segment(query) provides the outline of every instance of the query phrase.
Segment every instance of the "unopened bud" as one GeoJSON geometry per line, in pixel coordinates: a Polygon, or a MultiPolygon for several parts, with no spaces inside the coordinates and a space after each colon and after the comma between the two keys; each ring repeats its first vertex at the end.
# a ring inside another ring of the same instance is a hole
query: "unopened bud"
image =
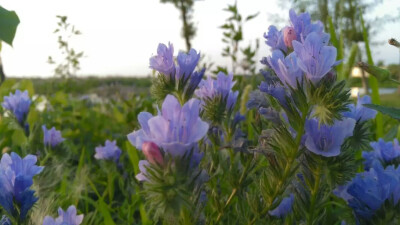
{"type": "Polygon", "coordinates": [[[289,48],[292,48],[292,41],[295,40],[296,40],[297,36],[295,31],[293,27],[286,27],[285,29],[284,27],[283,33],[284,37],[284,41],[285,45],[289,48]]]}
{"type": "Polygon", "coordinates": [[[163,165],[164,159],[163,161],[163,156],[159,148],[155,143],[151,142],[144,142],[142,145],[142,149],[143,153],[148,161],[152,164],[158,164],[163,165]]]}

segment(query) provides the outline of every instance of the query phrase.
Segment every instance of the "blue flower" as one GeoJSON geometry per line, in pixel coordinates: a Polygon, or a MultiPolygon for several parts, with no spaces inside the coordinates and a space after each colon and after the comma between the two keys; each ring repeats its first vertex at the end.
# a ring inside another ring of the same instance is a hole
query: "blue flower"
{"type": "Polygon", "coordinates": [[[283,217],[285,216],[292,211],[292,207],[294,200],[294,195],[292,194],[290,194],[290,196],[283,199],[282,200],[278,207],[273,210],[270,210],[269,213],[272,216],[279,217],[283,217]]]}
{"type": "Polygon", "coordinates": [[[173,45],[169,43],[169,47],[168,47],[164,44],[160,43],[158,46],[157,51],[157,55],[150,58],[150,68],[154,69],[163,74],[166,76],[174,76],[175,74],[175,66],[174,59],[173,55],[174,51],[173,45]]]}
{"type": "Polygon", "coordinates": [[[62,208],[59,208],[58,211],[59,217],[55,219],[49,216],[47,216],[44,218],[43,225],[79,225],[82,223],[84,215],[77,215],[77,211],[75,206],[71,205],[67,210],[68,211],[63,211],[62,208]]]}
{"type": "Polygon", "coordinates": [[[314,84],[317,84],[332,68],[340,62],[336,62],[337,51],[335,47],[331,46],[326,46],[323,39],[316,32],[311,32],[302,43],[298,41],[294,40],[292,43],[296,54],[298,59],[298,65],[303,72],[305,73],[307,78],[314,84]]]}
{"type": "Polygon", "coordinates": [[[282,85],[269,83],[265,82],[261,82],[260,86],[259,87],[260,91],[268,94],[269,95],[273,97],[279,102],[281,106],[286,108],[287,107],[286,94],[285,88],[282,85]]]}
{"type": "Polygon", "coordinates": [[[53,147],[57,146],[57,145],[65,140],[62,136],[60,131],[56,130],[55,127],[52,127],[52,128],[48,130],[45,125],[42,125],[42,129],[44,134],[44,145],[45,145],[53,147]]]}
{"type": "Polygon", "coordinates": [[[389,163],[393,161],[393,160],[400,159],[400,147],[397,139],[394,139],[393,142],[386,142],[382,139],[379,139],[378,142],[371,142],[370,144],[373,149],[373,151],[369,152],[363,151],[361,156],[365,159],[364,163],[365,169],[369,169],[369,168],[373,167],[374,164],[378,162],[389,163]]]}
{"type": "Polygon", "coordinates": [[[20,90],[16,90],[15,94],[10,93],[9,96],[5,96],[2,105],[4,108],[12,112],[17,119],[20,124],[23,124],[29,111],[29,110],[31,103],[31,99],[30,99],[27,91],[21,92],[20,90]]]}
{"type": "Polygon", "coordinates": [[[351,111],[345,112],[344,111],[343,116],[350,118],[352,118],[360,122],[366,121],[375,118],[377,112],[374,110],[363,106],[363,104],[370,104],[371,102],[371,97],[367,95],[364,96],[360,98],[359,94],[358,97],[357,105],[352,104],[348,106],[350,110],[351,111]]]}
{"type": "Polygon", "coordinates": [[[106,140],[105,145],[103,146],[99,146],[95,148],[96,154],[93,156],[97,159],[101,159],[118,161],[120,157],[121,153],[121,151],[117,145],[115,140],[113,141],[106,140]]]}
{"type": "Polygon", "coordinates": [[[184,77],[185,79],[191,75],[196,67],[198,62],[200,58],[200,54],[197,54],[196,50],[194,49],[190,49],[189,53],[179,52],[178,56],[177,57],[177,61],[179,66],[177,69],[177,79],[184,77]]]}
{"type": "Polygon", "coordinates": [[[7,153],[2,156],[0,164],[0,190],[2,190],[0,194],[0,205],[11,215],[16,215],[17,211],[19,211],[19,216],[21,220],[24,220],[29,210],[38,199],[34,196],[34,191],[29,189],[33,182],[33,177],[41,172],[44,168],[36,165],[37,160],[36,156],[28,155],[23,159],[16,153],[12,152],[11,156],[7,153]],[[17,207],[20,210],[16,210],[17,207]]]}
{"type": "Polygon", "coordinates": [[[269,64],[284,85],[288,84],[289,85],[294,88],[297,88],[297,82],[302,83],[302,80],[303,74],[302,70],[298,67],[297,62],[296,54],[292,53],[285,57],[283,53],[279,50],[276,50],[272,52],[272,56],[268,57],[267,59],[269,63],[269,64]]]}
{"type": "MultiPolygon", "coordinates": [[[[161,148],[164,154],[168,154],[174,157],[181,157],[190,151],[193,151],[192,159],[193,163],[192,165],[196,166],[203,154],[198,153],[198,143],[202,138],[206,136],[209,126],[206,122],[202,121],[199,115],[200,105],[200,101],[196,99],[191,99],[182,106],[174,96],[168,95],[162,104],[162,108],[158,115],[154,116],[147,112],[142,112],[137,116],[142,129],[133,132],[128,135],[128,139],[132,145],[141,150],[145,142],[152,142],[161,148]]],[[[149,163],[146,161],[140,163],[142,173],[143,173],[144,165],[149,163]]]]}
{"type": "Polygon", "coordinates": [[[283,33],[282,31],[278,31],[278,30],[275,26],[271,25],[268,29],[268,33],[264,33],[264,37],[266,40],[266,44],[271,47],[271,50],[280,50],[284,52],[287,52],[287,48],[284,42],[283,33]]]}
{"type": "Polygon", "coordinates": [[[390,166],[385,169],[379,164],[375,164],[369,171],[357,174],[355,178],[349,183],[347,191],[352,197],[348,199],[349,206],[352,207],[355,213],[358,218],[368,219],[372,217],[377,210],[381,208],[382,204],[388,199],[392,199],[395,205],[399,202],[400,178],[400,167],[396,169],[392,166],[390,166]]]}
{"type": "Polygon", "coordinates": [[[209,75],[206,80],[201,80],[198,90],[195,91],[195,93],[198,97],[202,99],[202,104],[204,104],[205,100],[209,98],[214,98],[219,96],[226,100],[226,108],[229,110],[233,108],[236,103],[239,92],[237,91],[231,91],[236,82],[233,79],[233,73],[226,75],[222,72],[218,72],[216,80],[212,79],[209,75]]]}
{"type": "Polygon", "coordinates": [[[350,118],[346,118],[341,121],[337,121],[331,126],[320,124],[318,120],[314,118],[306,121],[305,129],[306,131],[306,136],[305,145],[307,149],[316,154],[321,156],[330,157],[339,155],[340,153],[341,146],[346,138],[352,136],[356,121],[350,118]]]}

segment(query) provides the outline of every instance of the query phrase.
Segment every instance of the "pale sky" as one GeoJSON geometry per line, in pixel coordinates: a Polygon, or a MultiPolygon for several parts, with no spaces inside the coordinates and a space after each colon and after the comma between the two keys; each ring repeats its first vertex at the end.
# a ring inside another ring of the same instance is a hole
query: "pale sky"
{"type": "MultiPolygon", "coordinates": [[[[4,45],[1,53],[5,72],[8,76],[23,76],[48,77],[53,75],[53,65],[46,64],[49,55],[56,56],[60,55],[57,42],[57,35],[53,34],[58,20],[55,15],[68,15],[68,21],[77,27],[83,34],[77,37],[71,45],[77,50],[85,51],[85,57],[81,61],[81,69],[77,75],[146,76],[152,72],[148,67],[149,58],[156,53],[158,43],[173,43],[176,51],[185,49],[184,41],[181,35],[181,21],[179,17],[179,13],[172,4],[160,4],[158,0],[29,0],[2,0],[1,5],[9,10],[15,10],[19,16],[21,21],[12,48],[4,45]]],[[[221,10],[235,0],[204,0],[195,2],[194,13],[194,20],[197,26],[197,34],[192,43],[192,47],[205,54],[208,61],[218,65],[230,65],[230,61],[221,57],[221,50],[224,46],[221,40],[223,32],[218,27],[223,24],[228,14],[221,10]]],[[[258,59],[269,54],[269,50],[264,43],[263,34],[271,23],[269,13],[277,13],[288,20],[288,11],[280,9],[277,5],[277,0],[238,0],[238,8],[242,15],[247,15],[256,12],[260,12],[259,16],[245,25],[243,47],[253,40],[259,37],[261,46],[258,55],[258,59]]],[[[386,63],[399,63],[399,51],[392,47],[385,44],[372,48],[375,61],[382,60],[386,63]]],[[[385,41],[392,37],[400,39],[400,22],[387,24],[373,40],[385,41]]],[[[385,0],[383,5],[379,6],[375,11],[377,16],[383,13],[397,13],[396,9],[400,4],[397,0],[385,0]]],[[[376,15],[368,15],[371,19],[376,15]]]]}

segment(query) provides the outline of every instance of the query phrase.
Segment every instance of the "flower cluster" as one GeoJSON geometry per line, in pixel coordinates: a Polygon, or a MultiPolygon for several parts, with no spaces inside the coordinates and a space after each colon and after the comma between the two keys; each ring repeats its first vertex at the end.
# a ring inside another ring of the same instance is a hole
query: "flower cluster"
{"type": "MultiPolygon", "coordinates": [[[[139,149],[143,149],[144,144],[146,147],[146,142],[151,142],[161,148],[164,154],[167,154],[173,157],[181,157],[191,151],[192,151],[192,161],[197,162],[201,159],[201,155],[198,151],[198,146],[197,142],[205,136],[208,130],[208,124],[199,118],[200,105],[200,101],[196,99],[192,99],[190,100],[182,106],[174,96],[168,95],[162,104],[162,108],[158,115],[154,116],[151,114],[146,112],[142,112],[137,116],[142,129],[135,131],[127,136],[132,145],[139,149]]],[[[143,165],[148,164],[148,161],[142,161],[140,164],[142,169],[144,169],[143,165]]],[[[143,174],[146,170],[141,170],[143,174]]]]}
{"type": "Polygon", "coordinates": [[[28,94],[28,91],[21,92],[20,90],[16,90],[14,94],[10,93],[9,96],[5,96],[2,105],[7,110],[11,111],[21,125],[24,125],[24,122],[29,112],[29,109],[31,104],[31,100],[28,94]]]}
{"type": "Polygon", "coordinates": [[[379,163],[377,164],[381,163],[384,165],[390,164],[396,161],[396,160],[400,162],[400,148],[399,143],[397,139],[394,139],[393,142],[386,142],[382,139],[378,139],[380,140],[377,142],[371,142],[370,144],[373,149],[373,151],[363,151],[361,156],[365,159],[364,163],[365,169],[367,169],[372,168],[374,164],[379,163]]]}
{"type": "Polygon", "coordinates": [[[36,156],[28,155],[23,159],[16,153],[12,152],[11,156],[7,153],[2,156],[0,164],[0,189],[2,190],[0,196],[0,204],[9,215],[16,217],[23,221],[26,217],[27,213],[38,199],[34,195],[34,191],[30,189],[30,188],[33,183],[33,176],[39,174],[43,169],[43,167],[35,165],[37,161],[36,156]]]}
{"type": "Polygon", "coordinates": [[[153,94],[160,100],[165,98],[165,96],[171,92],[176,91],[179,98],[187,100],[191,98],[195,90],[201,81],[204,75],[205,69],[198,71],[194,71],[200,59],[200,54],[196,50],[192,49],[187,53],[179,52],[177,58],[176,56],[177,65],[175,64],[174,55],[174,49],[172,44],[165,45],[160,43],[157,50],[157,55],[150,58],[150,67],[160,73],[160,75],[153,85],[153,94]]]}
{"type": "Polygon", "coordinates": [[[56,130],[55,127],[50,128],[52,129],[47,129],[45,125],[43,125],[42,128],[44,136],[44,137],[43,141],[45,146],[49,146],[54,147],[56,146],[65,140],[62,136],[60,131],[56,130]]]}
{"type": "Polygon", "coordinates": [[[100,159],[118,161],[119,159],[121,154],[121,150],[120,149],[117,145],[115,140],[113,141],[106,140],[105,145],[103,146],[99,146],[95,148],[96,154],[93,156],[97,159],[100,159]]]}
{"type": "Polygon", "coordinates": [[[389,166],[384,169],[381,164],[376,164],[368,171],[360,173],[348,184],[346,186],[345,191],[342,196],[354,210],[356,216],[360,219],[371,219],[377,210],[379,210],[386,200],[390,200],[394,205],[398,204],[400,197],[400,167],[389,166]]]}
{"type": "Polygon", "coordinates": [[[270,26],[268,33],[263,36],[266,38],[266,44],[270,46],[272,51],[272,55],[262,62],[268,65],[275,73],[284,85],[289,85],[294,88],[297,88],[297,83],[302,83],[303,74],[314,84],[316,84],[340,62],[336,61],[337,49],[332,46],[328,46],[329,40],[329,35],[323,31],[324,28],[321,22],[312,23],[309,13],[302,13],[298,15],[291,9],[290,14],[291,25],[286,27],[279,31],[275,26],[270,26]]]}
{"type": "Polygon", "coordinates": [[[77,211],[75,206],[71,205],[67,210],[68,211],[63,211],[62,208],[59,208],[58,211],[59,217],[58,217],[55,219],[49,216],[47,216],[44,218],[43,225],[80,225],[82,222],[84,216],[82,215],[77,215],[77,211]]]}
{"type": "Polygon", "coordinates": [[[205,105],[207,101],[215,98],[219,98],[222,102],[219,103],[226,106],[227,110],[232,110],[237,100],[239,92],[237,91],[232,91],[233,86],[235,85],[235,81],[233,81],[233,74],[226,75],[222,72],[217,73],[217,79],[215,80],[209,75],[206,80],[202,80],[199,85],[199,88],[194,93],[202,100],[202,104],[205,105]]]}

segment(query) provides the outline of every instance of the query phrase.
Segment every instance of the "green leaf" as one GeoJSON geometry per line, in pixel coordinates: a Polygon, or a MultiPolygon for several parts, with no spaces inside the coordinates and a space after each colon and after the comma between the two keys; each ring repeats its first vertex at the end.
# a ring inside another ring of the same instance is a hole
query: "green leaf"
{"type": "Polygon", "coordinates": [[[379,105],[371,104],[364,104],[364,106],[378,111],[384,114],[388,115],[393,118],[396,119],[400,120],[400,109],[396,108],[383,106],[379,105]]]}
{"type": "Polygon", "coordinates": [[[17,27],[20,21],[15,11],[9,11],[4,8],[0,6],[0,28],[1,26],[0,33],[0,40],[4,41],[5,42],[11,46],[14,39],[17,27]]]}
{"type": "Polygon", "coordinates": [[[104,224],[111,225],[115,225],[115,224],[111,216],[110,212],[106,203],[101,199],[98,200],[98,205],[97,207],[100,212],[103,216],[104,220],[104,224]]]}
{"type": "Polygon", "coordinates": [[[246,21],[248,21],[253,19],[259,15],[259,12],[256,13],[252,15],[247,16],[245,20],[246,21]]]}

